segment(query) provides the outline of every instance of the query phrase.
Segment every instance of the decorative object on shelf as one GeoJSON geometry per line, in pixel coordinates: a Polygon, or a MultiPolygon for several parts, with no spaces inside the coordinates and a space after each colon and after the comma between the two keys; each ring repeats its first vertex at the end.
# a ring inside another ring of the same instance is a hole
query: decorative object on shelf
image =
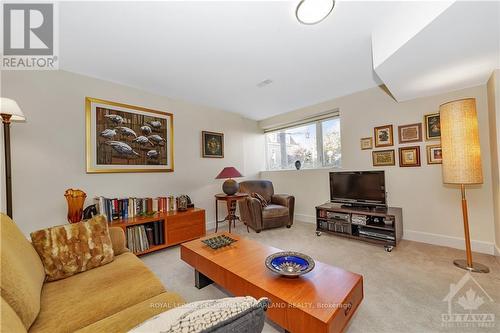
{"type": "Polygon", "coordinates": [[[301,0],[296,8],[295,14],[298,21],[302,24],[309,25],[313,25],[319,23],[328,17],[332,11],[335,5],[335,0],[301,0]]]}
{"type": "Polygon", "coordinates": [[[296,252],[290,251],[283,252],[279,252],[271,255],[266,258],[265,263],[266,267],[272,271],[286,277],[297,277],[301,275],[305,274],[311,271],[315,266],[314,260],[310,257],[304,254],[296,252]]]}
{"type": "Polygon", "coordinates": [[[217,236],[202,240],[202,242],[208,246],[213,249],[217,249],[228,246],[237,241],[237,240],[234,239],[225,235],[219,235],[221,236],[217,236]]]}
{"type": "Polygon", "coordinates": [[[83,220],[86,220],[91,218],[94,216],[98,215],[97,206],[98,205],[94,204],[86,207],[83,211],[83,220]]]}
{"type": "Polygon", "coordinates": [[[239,188],[239,187],[238,183],[234,180],[231,178],[236,178],[243,177],[241,173],[236,169],[233,167],[226,167],[217,175],[216,179],[227,179],[223,184],[222,188],[224,193],[228,195],[233,195],[238,192],[239,188]]]}
{"type": "Polygon", "coordinates": [[[393,136],[393,125],[385,125],[383,126],[375,127],[374,130],[375,147],[383,147],[392,146],[394,145],[393,136]]]}
{"type": "Polygon", "coordinates": [[[406,125],[398,126],[398,133],[399,143],[402,144],[416,142],[421,142],[422,140],[422,125],[421,123],[418,123],[414,124],[410,124],[406,125]]]}
{"type": "Polygon", "coordinates": [[[301,164],[300,160],[296,160],[298,161],[294,161],[296,162],[294,163],[297,170],[300,170],[301,166],[301,164]]]}
{"type": "Polygon", "coordinates": [[[10,136],[10,123],[12,122],[25,121],[25,117],[18,104],[13,100],[8,98],[0,97],[0,114],[3,123],[4,141],[5,168],[6,184],[6,201],[7,215],[12,218],[13,217],[12,206],[12,184],[11,161],[10,136]]]}
{"type": "Polygon", "coordinates": [[[173,115],[170,113],[87,97],[86,102],[86,145],[87,173],[149,172],[170,172],[174,170],[173,151],[173,115]]]}
{"type": "Polygon", "coordinates": [[[64,195],[67,201],[68,207],[68,211],[67,216],[68,222],[72,223],[76,223],[82,221],[84,203],[87,196],[86,193],[81,190],[77,189],[67,189],[64,195]]]}
{"type": "Polygon", "coordinates": [[[211,132],[207,131],[202,131],[202,157],[207,158],[224,158],[224,133],[211,132]]]}
{"type": "Polygon", "coordinates": [[[190,198],[186,195],[182,195],[177,198],[177,210],[180,211],[185,211],[188,209],[188,205],[190,202],[190,198]]]}
{"type": "Polygon", "coordinates": [[[456,266],[469,271],[474,272],[489,273],[489,267],[473,261],[470,240],[466,194],[465,185],[472,184],[483,184],[483,179],[478,124],[476,106],[476,102],[474,98],[468,98],[445,103],[440,106],[441,128],[442,163],[443,183],[460,185],[461,190],[464,231],[466,250],[466,260],[460,259],[453,261],[456,266]]]}
{"type": "Polygon", "coordinates": [[[371,137],[367,137],[365,138],[361,138],[360,141],[361,150],[368,150],[373,148],[373,138],[371,137]]]}
{"type": "Polygon", "coordinates": [[[394,166],[395,164],[395,151],[393,149],[389,150],[373,151],[372,154],[373,166],[394,166]]]}
{"type": "Polygon", "coordinates": [[[441,145],[429,145],[426,147],[427,153],[427,164],[442,164],[442,150],[441,145]]]}
{"type": "Polygon", "coordinates": [[[435,113],[431,114],[428,114],[424,116],[424,122],[426,130],[426,140],[438,140],[442,137],[441,136],[440,113],[435,113]]]}
{"type": "Polygon", "coordinates": [[[399,150],[399,166],[402,167],[416,167],[421,165],[420,158],[420,147],[418,146],[413,146],[409,147],[400,147],[399,150]]]}

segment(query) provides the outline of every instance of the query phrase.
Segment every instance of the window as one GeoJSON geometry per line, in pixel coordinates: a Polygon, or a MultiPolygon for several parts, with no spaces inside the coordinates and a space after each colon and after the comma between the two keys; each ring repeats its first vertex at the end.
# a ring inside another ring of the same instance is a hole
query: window
{"type": "Polygon", "coordinates": [[[340,117],[335,117],[319,120],[266,133],[266,144],[267,170],[273,170],[294,169],[296,160],[301,162],[301,168],[340,167],[341,158],[340,123],[340,117]]]}

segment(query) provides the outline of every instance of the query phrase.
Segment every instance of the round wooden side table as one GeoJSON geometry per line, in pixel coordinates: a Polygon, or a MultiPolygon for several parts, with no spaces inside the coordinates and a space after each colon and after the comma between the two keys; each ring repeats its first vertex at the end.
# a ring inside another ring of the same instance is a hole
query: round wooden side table
{"type": "MultiPolygon", "coordinates": [[[[240,220],[240,218],[235,214],[237,201],[244,199],[249,195],[246,193],[237,193],[233,195],[227,195],[223,193],[215,194],[216,218],[216,233],[218,230],[218,224],[223,222],[228,221],[229,225],[229,233],[231,233],[231,227],[232,223],[235,227],[236,220],[240,220]],[[220,220],[218,218],[218,201],[225,201],[227,206],[228,215],[224,219],[220,220]]],[[[247,232],[249,232],[248,224],[247,226],[247,232]]]]}

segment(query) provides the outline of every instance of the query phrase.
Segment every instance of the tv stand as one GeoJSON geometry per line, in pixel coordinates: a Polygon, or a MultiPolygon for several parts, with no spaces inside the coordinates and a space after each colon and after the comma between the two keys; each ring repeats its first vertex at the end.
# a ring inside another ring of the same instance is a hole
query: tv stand
{"type": "Polygon", "coordinates": [[[324,232],[352,239],[362,240],[370,243],[384,246],[389,253],[399,242],[403,235],[402,214],[402,208],[390,207],[384,208],[378,207],[374,209],[365,207],[348,207],[344,205],[339,205],[328,202],[324,204],[316,207],[316,222],[317,226],[316,231],[318,237],[324,232]]]}

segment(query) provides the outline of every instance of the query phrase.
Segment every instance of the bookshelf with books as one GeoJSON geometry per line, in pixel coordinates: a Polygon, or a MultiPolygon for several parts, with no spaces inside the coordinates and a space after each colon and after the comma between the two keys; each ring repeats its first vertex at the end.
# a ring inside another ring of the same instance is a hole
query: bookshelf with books
{"type": "Polygon", "coordinates": [[[119,227],[124,230],[129,250],[138,255],[149,253],[171,246],[177,245],[186,241],[204,236],[206,232],[205,219],[205,210],[197,208],[190,208],[185,211],[177,211],[174,196],[154,198],[128,198],[120,199],[116,198],[112,199],[102,197],[96,198],[96,206],[99,212],[107,217],[110,227],[119,227]]]}

